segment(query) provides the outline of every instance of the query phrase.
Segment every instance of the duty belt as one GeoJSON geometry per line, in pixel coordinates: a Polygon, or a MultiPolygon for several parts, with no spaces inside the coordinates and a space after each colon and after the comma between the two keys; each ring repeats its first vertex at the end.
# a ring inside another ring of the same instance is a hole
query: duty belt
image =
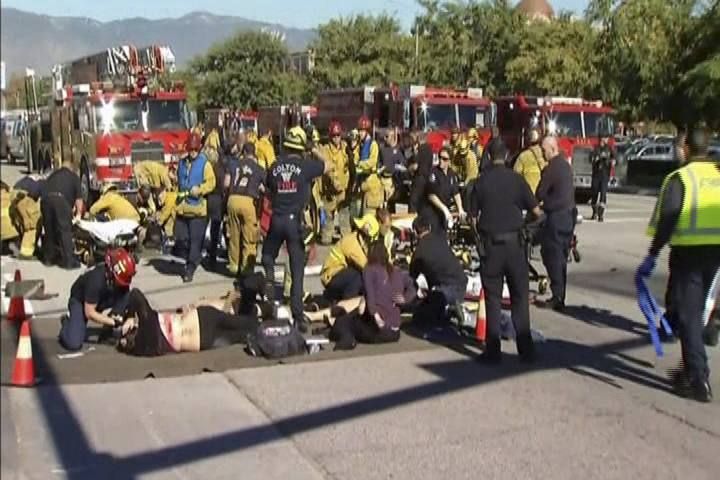
{"type": "Polygon", "coordinates": [[[515,232],[512,232],[496,234],[492,234],[484,232],[481,233],[481,236],[486,240],[493,244],[504,244],[514,242],[520,243],[522,240],[522,233],[519,231],[515,232]]]}

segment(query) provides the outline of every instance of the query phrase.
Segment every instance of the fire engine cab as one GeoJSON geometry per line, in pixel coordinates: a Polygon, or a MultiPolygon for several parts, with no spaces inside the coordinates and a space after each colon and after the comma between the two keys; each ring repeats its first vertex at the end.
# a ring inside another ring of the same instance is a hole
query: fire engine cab
{"type": "Polygon", "coordinates": [[[51,159],[55,165],[63,161],[73,162],[79,170],[85,201],[91,201],[104,183],[115,183],[123,193],[136,190],[133,168],[134,163],[150,160],[175,165],[183,155],[190,125],[190,114],[186,104],[186,95],[183,83],[175,82],[168,88],[161,88],[158,83],[159,74],[174,70],[174,56],[168,47],[154,46],[138,49],[128,44],[54,67],[52,101],[49,108],[40,110],[41,140],[38,151],[39,158],[51,159]]]}
{"type": "Polygon", "coordinates": [[[600,101],[591,101],[580,98],[560,97],[535,97],[518,95],[514,96],[496,98],[498,126],[504,141],[513,156],[519,154],[527,145],[528,131],[533,128],[538,128],[542,135],[556,135],[561,151],[572,161],[576,191],[579,201],[583,203],[588,200],[590,195],[592,171],[591,154],[602,136],[610,137],[610,144],[614,144],[613,134],[615,129],[614,110],[600,101]]]}
{"type": "Polygon", "coordinates": [[[318,98],[318,127],[322,132],[326,131],[331,121],[339,121],[345,130],[355,128],[359,117],[365,115],[372,121],[375,136],[381,135],[389,129],[397,129],[401,134],[414,130],[429,131],[428,140],[436,153],[448,139],[453,126],[464,130],[475,126],[480,133],[482,144],[486,143],[495,120],[495,108],[493,102],[483,95],[483,89],[471,88],[461,90],[434,88],[418,85],[410,85],[403,87],[392,85],[388,87],[369,87],[327,90],[320,92],[318,98]]]}

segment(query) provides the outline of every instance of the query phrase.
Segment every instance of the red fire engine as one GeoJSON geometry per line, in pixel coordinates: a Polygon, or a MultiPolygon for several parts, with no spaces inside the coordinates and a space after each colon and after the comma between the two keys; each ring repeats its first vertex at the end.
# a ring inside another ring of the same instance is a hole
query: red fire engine
{"type": "Polygon", "coordinates": [[[461,90],[434,88],[416,85],[402,87],[392,86],[378,88],[372,87],[326,90],[319,93],[318,100],[318,113],[317,126],[322,132],[326,131],[330,122],[334,120],[339,121],[345,129],[355,128],[359,117],[364,115],[372,120],[375,136],[380,135],[389,129],[397,129],[402,133],[414,130],[421,130],[429,132],[428,140],[436,153],[450,137],[450,131],[454,126],[464,130],[474,126],[478,129],[483,145],[490,136],[490,128],[494,123],[495,112],[494,105],[483,93],[482,89],[472,88],[461,90]]]}
{"type": "Polygon", "coordinates": [[[516,96],[496,98],[498,126],[505,143],[514,156],[526,147],[528,131],[534,127],[539,128],[542,135],[551,134],[557,136],[561,150],[572,161],[576,191],[579,201],[583,202],[589,199],[592,173],[591,156],[592,151],[598,144],[600,136],[608,136],[613,145],[614,123],[614,110],[600,101],[590,101],[579,98],[559,97],[534,97],[518,95],[516,96]]]}
{"type": "Polygon", "coordinates": [[[124,45],[53,68],[53,101],[50,107],[40,111],[41,139],[37,158],[52,159],[55,166],[61,161],[70,161],[78,167],[82,182],[84,197],[91,200],[104,183],[114,183],[124,192],[134,191],[136,187],[133,172],[133,164],[145,160],[176,164],[183,154],[190,126],[190,114],[186,104],[186,94],[181,83],[176,81],[168,90],[157,86],[158,75],[174,69],[174,57],[169,47],[153,46],[139,49],[124,45]]]}

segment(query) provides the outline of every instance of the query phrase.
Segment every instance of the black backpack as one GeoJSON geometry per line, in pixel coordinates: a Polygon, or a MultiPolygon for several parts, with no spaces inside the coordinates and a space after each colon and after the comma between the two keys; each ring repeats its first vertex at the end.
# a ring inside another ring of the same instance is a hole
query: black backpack
{"type": "Polygon", "coordinates": [[[258,325],[256,332],[248,337],[247,352],[254,356],[263,356],[270,359],[279,359],[291,356],[305,353],[306,349],[306,345],[305,340],[298,329],[285,320],[267,320],[258,325]]]}

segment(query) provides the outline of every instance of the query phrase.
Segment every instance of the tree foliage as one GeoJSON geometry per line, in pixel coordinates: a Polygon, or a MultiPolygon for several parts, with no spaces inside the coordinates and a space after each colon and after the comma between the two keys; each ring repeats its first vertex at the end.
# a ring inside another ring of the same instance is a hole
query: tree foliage
{"type": "Polygon", "coordinates": [[[190,73],[194,78],[198,90],[202,92],[197,103],[199,108],[214,107],[227,107],[239,109],[248,109],[266,105],[273,105],[303,101],[307,95],[307,90],[302,79],[294,74],[286,71],[288,52],[282,41],[272,34],[260,32],[242,32],[228,40],[211,48],[208,53],[194,60],[190,66],[190,73]]]}
{"type": "Polygon", "coordinates": [[[529,20],[515,9],[515,0],[471,0],[467,1],[417,0],[422,8],[410,31],[403,31],[397,19],[387,15],[371,16],[363,15],[334,19],[318,27],[318,39],[311,45],[315,52],[315,70],[305,79],[284,70],[288,53],[280,39],[263,33],[241,33],[192,62],[186,82],[199,90],[198,106],[222,105],[241,108],[310,100],[319,89],[409,82],[448,87],[482,86],[490,96],[518,92],[599,98],[614,105],[623,120],[673,121],[678,126],[702,119],[718,126],[720,106],[720,0],[590,0],[584,19],[563,13],[549,22],[529,20]]]}
{"type": "Polygon", "coordinates": [[[412,42],[408,35],[402,33],[398,20],[387,15],[371,16],[360,15],[354,17],[334,19],[319,27],[317,40],[312,44],[317,60],[312,76],[316,88],[333,88],[385,84],[404,81],[409,77],[412,42]]]}

